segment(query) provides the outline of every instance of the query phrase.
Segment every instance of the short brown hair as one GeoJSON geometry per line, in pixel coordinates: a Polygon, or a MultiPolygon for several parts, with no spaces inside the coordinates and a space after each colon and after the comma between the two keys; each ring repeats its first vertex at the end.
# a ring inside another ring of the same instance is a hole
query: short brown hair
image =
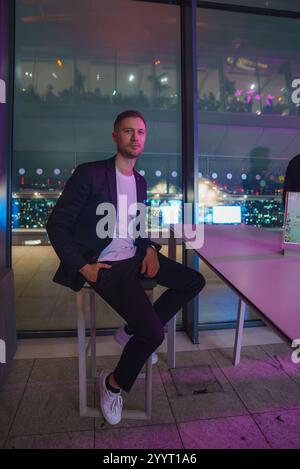
{"type": "Polygon", "coordinates": [[[114,130],[116,131],[121,121],[127,118],[131,117],[140,118],[144,123],[146,128],[146,122],[143,116],[139,111],[133,110],[127,110],[125,111],[124,111],[117,116],[114,122],[114,130]]]}

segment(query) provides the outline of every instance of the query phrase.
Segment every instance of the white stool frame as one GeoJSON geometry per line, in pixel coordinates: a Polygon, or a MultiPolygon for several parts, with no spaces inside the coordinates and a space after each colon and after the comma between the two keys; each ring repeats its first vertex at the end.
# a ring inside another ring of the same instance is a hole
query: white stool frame
{"type": "MultiPolygon", "coordinates": [[[[90,350],[91,358],[92,377],[97,379],[96,358],[96,292],[86,283],[83,288],[76,294],[77,312],[78,340],[79,387],[79,409],[81,417],[100,417],[103,415],[97,407],[88,407],[87,402],[87,377],[86,360],[90,350]],[[89,298],[90,320],[90,337],[86,342],[85,305],[85,298],[86,294],[89,298]]],[[[145,408],[143,411],[139,410],[128,410],[124,409],[122,413],[122,418],[129,419],[147,420],[151,419],[152,409],[152,355],[146,360],[146,373],[142,373],[138,376],[145,379],[145,408]]],[[[153,302],[153,288],[144,290],[152,304],[153,302]]]]}

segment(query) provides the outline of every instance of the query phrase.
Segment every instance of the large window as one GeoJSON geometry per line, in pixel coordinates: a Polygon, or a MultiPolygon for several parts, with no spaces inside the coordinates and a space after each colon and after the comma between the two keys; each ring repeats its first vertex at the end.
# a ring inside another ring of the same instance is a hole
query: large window
{"type": "MultiPolygon", "coordinates": [[[[82,1],[54,0],[47,2],[17,0],[16,39],[16,72],[12,226],[13,230],[13,254],[17,293],[17,330],[58,330],[76,328],[74,293],[52,282],[53,275],[58,265],[58,260],[52,248],[47,243],[45,223],[67,180],[76,166],[83,162],[109,158],[115,149],[111,136],[113,122],[117,114],[126,109],[137,109],[143,113],[148,123],[147,143],[144,152],[136,167],[146,177],[148,184],[148,197],[154,214],[160,205],[179,204],[182,197],[181,178],[180,42],[180,19],[178,6],[123,0],[82,1]]],[[[98,327],[116,327],[121,321],[108,306],[101,303],[98,327]]]]}
{"type": "MultiPolygon", "coordinates": [[[[283,220],[283,209],[281,201],[285,171],[289,160],[299,152],[299,108],[291,101],[292,79],[300,77],[298,42],[300,38],[298,19],[198,8],[197,27],[199,118],[199,198],[205,207],[204,218],[206,223],[214,223],[214,206],[237,206],[243,223],[256,225],[268,229],[281,229],[283,220]]],[[[231,322],[236,319],[237,301],[236,296],[210,271],[203,264],[201,268],[208,281],[201,298],[200,323],[231,322]]],[[[276,7],[288,7],[290,2],[268,2],[276,7]]],[[[255,317],[249,310],[247,320],[255,317]]],[[[234,2],[244,5],[248,2],[234,2]]]]}
{"type": "MultiPolygon", "coordinates": [[[[149,203],[157,223],[162,220],[160,206],[172,206],[180,218],[182,195],[180,44],[180,6],[172,3],[125,0],[91,0],[83,6],[80,0],[52,0],[48,2],[17,0],[13,180],[13,255],[16,278],[18,329],[75,329],[74,293],[50,281],[59,263],[52,249],[47,243],[45,223],[68,178],[79,163],[109,158],[115,150],[111,137],[112,123],[118,113],[129,108],[141,110],[148,123],[147,145],[136,167],[147,178],[149,203]]],[[[300,78],[299,37],[298,21],[290,18],[221,10],[217,4],[217,9],[198,8],[197,29],[197,71],[199,126],[199,199],[205,206],[204,219],[206,223],[213,223],[213,210],[216,205],[232,205],[240,207],[241,222],[271,229],[281,229],[283,217],[281,199],[285,172],[289,159],[299,152],[299,107],[291,101],[291,83],[294,78],[300,78]]],[[[209,280],[201,300],[200,323],[217,323],[236,319],[236,298],[208,270],[201,266],[209,280]]],[[[120,320],[106,305],[101,305],[98,327],[116,327],[120,320]]],[[[297,10],[297,2],[273,0],[268,7],[297,10]]],[[[260,6],[257,2],[232,1],[224,2],[244,6],[260,6]]]]}

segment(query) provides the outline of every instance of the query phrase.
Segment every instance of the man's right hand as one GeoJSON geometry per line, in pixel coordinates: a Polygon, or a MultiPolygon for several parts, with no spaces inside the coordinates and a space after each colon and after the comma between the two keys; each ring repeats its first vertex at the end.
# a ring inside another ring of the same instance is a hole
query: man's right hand
{"type": "Polygon", "coordinates": [[[102,263],[96,263],[94,264],[87,264],[82,267],[79,271],[89,282],[95,282],[97,281],[98,273],[100,269],[110,269],[112,266],[108,264],[102,263]]]}

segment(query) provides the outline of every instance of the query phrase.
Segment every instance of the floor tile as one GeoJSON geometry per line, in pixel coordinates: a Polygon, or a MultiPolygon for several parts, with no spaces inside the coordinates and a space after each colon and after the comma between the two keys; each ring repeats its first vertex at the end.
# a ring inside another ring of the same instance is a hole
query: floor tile
{"type": "Polygon", "coordinates": [[[178,396],[203,394],[217,392],[223,392],[223,388],[217,380],[210,366],[195,366],[191,367],[180,367],[169,370],[178,396]]]}
{"type": "Polygon", "coordinates": [[[116,449],[178,449],[182,448],[181,440],[177,428],[175,424],[161,424],[160,426],[156,425],[133,428],[113,428],[105,430],[96,430],[95,437],[95,448],[116,449]]]}
{"type": "Polygon", "coordinates": [[[22,292],[22,297],[39,298],[43,298],[45,302],[45,300],[51,301],[58,296],[60,292],[62,287],[56,283],[52,281],[52,276],[50,276],[48,272],[43,272],[39,271],[34,274],[31,279],[22,292]]]}
{"type": "MultiPolygon", "coordinates": [[[[29,256],[29,257],[22,256],[22,257],[15,262],[14,263],[13,267],[15,272],[19,275],[19,274],[23,275],[28,274],[32,275],[32,276],[36,274],[38,269],[41,264],[41,260],[34,259],[29,256]]],[[[45,255],[44,252],[43,255],[45,255]]]]}
{"type": "Polygon", "coordinates": [[[10,449],[93,449],[94,445],[94,431],[80,431],[82,432],[56,433],[48,435],[34,435],[13,437],[9,438],[5,448],[10,449]]]}
{"type": "Polygon", "coordinates": [[[36,359],[30,376],[29,383],[32,384],[37,382],[41,383],[48,382],[54,384],[55,382],[70,381],[78,381],[78,359],[74,357],[72,358],[54,358],[40,359],[36,359]]]}
{"type": "Polygon", "coordinates": [[[196,350],[193,352],[182,352],[177,354],[176,369],[171,371],[168,369],[166,355],[162,355],[161,359],[158,364],[162,378],[175,419],[178,422],[202,419],[248,414],[247,410],[222,373],[218,368],[208,351],[196,350]],[[180,390],[185,390],[184,396],[180,390]]]}
{"type": "Polygon", "coordinates": [[[272,447],[278,449],[300,449],[300,408],[286,411],[269,412],[267,413],[253,414],[253,417],[264,434],[272,447]]]}
{"type": "Polygon", "coordinates": [[[300,407],[300,387],[281,369],[281,365],[270,357],[261,347],[243,347],[241,356],[241,360],[237,367],[231,364],[232,349],[224,349],[214,350],[210,352],[217,362],[239,396],[247,408],[252,413],[270,411],[278,409],[287,409],[296,407],[300,407]]]}
{"type": "Polygon", "coordinates": [[[58,267],[59,267],[59,261],[53,254],[53,249],[51,249],[51,252],[43,254],[43,259],[47,257],[46,261],[44,260],[40,263],[37,269],[37,273],[43,272],[47,272],[51,280],[58,267]]]}
{"type": "Polygon", "coordinates": [[[32,278],[32,274],[16,274],[14,275],[15,285],[15,296],[18,297],[22,295],[22,293],[27,285],[28,285],[32,278]]]}
{"type": "Polygon", "coordinates": [[[20,388],[24,388],[29,378],[34,361],[30,359],[19,359],[12,361],[9,373],[4,383],[1,388],[1,391],[7,391],[20,388]]]}
{"type": "MultiPolygon", "coordinates": [[[[78,391],[78,384],[59,384],[55,385],[48,383],[46,384],[28,384],[25,391],[22,401],[10,433],[10,436],[51,433],[72,431],[89,430],[94,429],[94,422],[92,418],[80,418],[79,414],[78,391]]],[[[94,385],[88,386],[88,393],[90,401],[93,400],[94,385]]]]}
{"type": "Polygon", "coordinates": [[[5,438],[8,434],[10,428],[13,422],[19,404],[23,394],[23,389],[13,390],[2,392],[0,392],[0,438],[5,438]]]}
{"type": "Polygon", "coordinates": [[[231,417],[182,423],[178,424],[179,431],[185,448],[190,449],[225,449],[270,448],[264,437],[253,420],[250,416],[236,416],[231,417]]]}
{"type": "Polygon", "coordinates": [[[187,396],[170,399],[170,403],[176,422],[181,422],[193,420],[239,415],[248,413],[243,405],[234,393],[214,393],[212,394],[203,394],[195,396],[187,396]]]}
{"type": "Polygon", "coordinates": [[[291,378],[294,381],[300,386],[300,363],[294,363],[292,359],[292,354],[297,354],[296,359],[298,360],[300,356],[296,349],[291,347],[284,343],[279,344],[262,345],[263,350],[275,360],[280,366],[291,378]]]}

